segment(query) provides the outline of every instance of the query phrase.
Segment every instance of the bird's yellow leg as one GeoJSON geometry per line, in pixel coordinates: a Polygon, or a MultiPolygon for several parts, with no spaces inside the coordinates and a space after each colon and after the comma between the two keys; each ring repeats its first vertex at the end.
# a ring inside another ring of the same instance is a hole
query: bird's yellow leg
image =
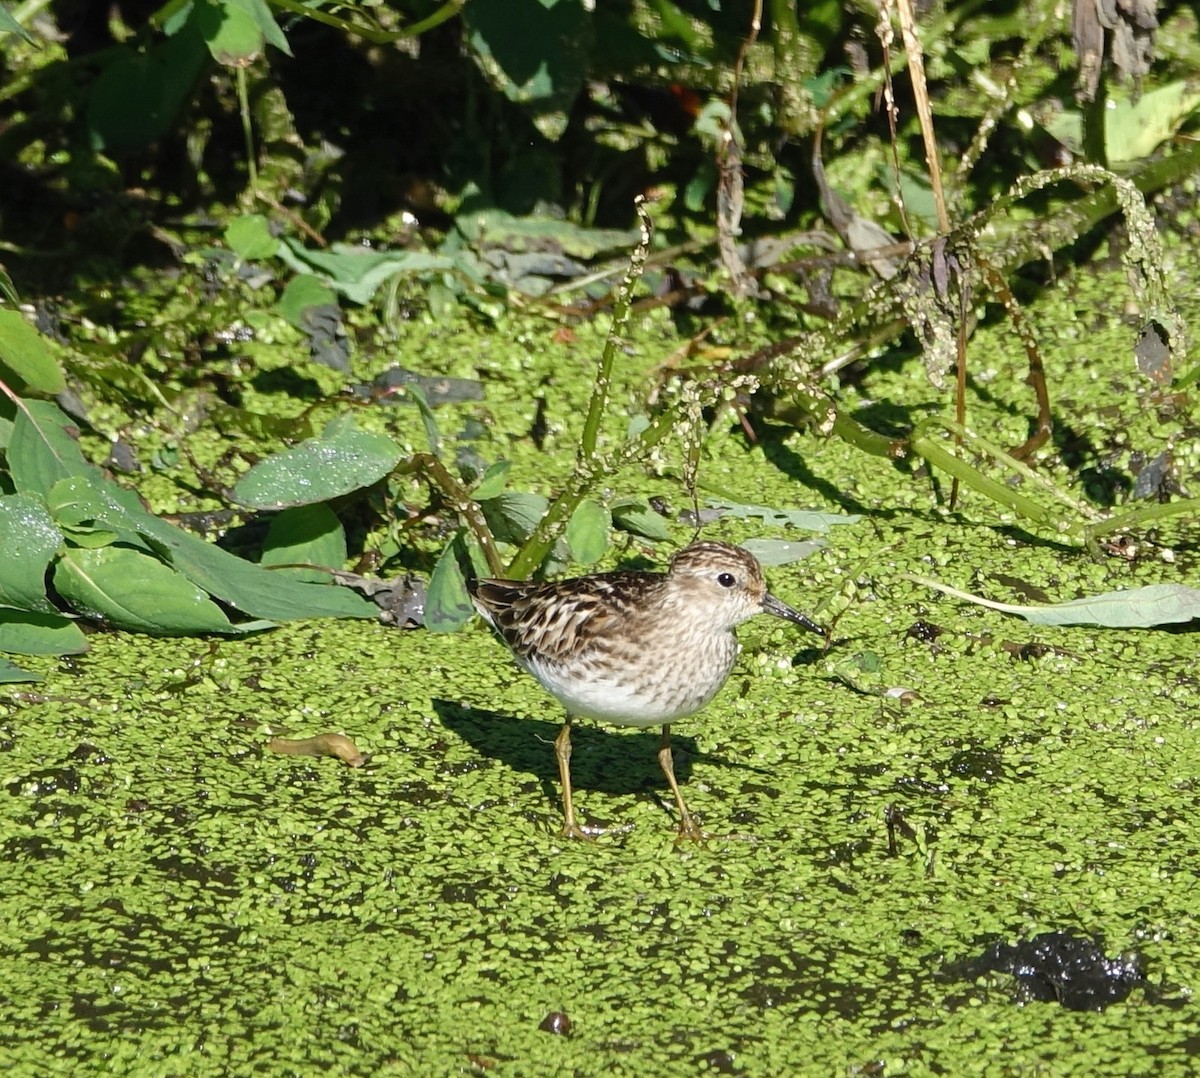
{"type": "Polygon", "coordinates": [[[577,822],[574,814],[570,770],[570,762],[572,751],[570,735],[572,722],[572,717],[569,713],[554,743],[556,759],[558,763],[562,793],[564,822],[561,834],[566,838],[587,839],[591,837],[577,822]]]}
{"type": "Polygon", "coordinates": [[[670,743],[670,724],[663,724],[658,761],[674,796],[680,818],[677,841],[681,840],[702,841],[706,836],[696,824],[687,808],[674,775],[673,761],[670,743]]]}

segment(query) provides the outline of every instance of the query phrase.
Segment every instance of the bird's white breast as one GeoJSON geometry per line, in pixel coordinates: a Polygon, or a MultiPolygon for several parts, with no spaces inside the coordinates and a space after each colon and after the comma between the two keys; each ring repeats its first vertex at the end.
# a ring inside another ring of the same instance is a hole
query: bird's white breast
{"type": "Polygon", "coordinates": [[[621,725],[644,727],[669,723],[695,712],[707,704],[723,685],[735,661],[738,649],[731,633],[722,647],[702,649],[706,654],[683,657],[676,655],[674,663],[656,667],[643,665],[637,672],[623,665],[605,669],[599,664],[571,669],[534,658],[524,664],[528,670],[564,707],[570,715],[621,725]]]}

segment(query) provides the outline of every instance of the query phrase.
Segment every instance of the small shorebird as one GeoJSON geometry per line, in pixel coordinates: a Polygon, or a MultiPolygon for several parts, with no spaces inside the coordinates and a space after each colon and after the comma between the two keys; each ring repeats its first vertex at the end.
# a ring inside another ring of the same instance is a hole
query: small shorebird
{"type": "Polygon", "coordinates": [[[481,579],[469,584],[474,606],[511,650],[518,663],[564,706],[567,718],[554,744],[562,786],[565,837],[588,838],[574,814],[570,776],[571,728],[574,718],[587,718],[624,726],[663,726],[658,761],[672,791],[680,817],[679,838],[697,840],[705,837],[687,809],[675,778],[670,743],[670,724],[703,708],[725,683],[740,650],[733,629],[759,612],[770,614],[823,634],[821,626],[768,593],[759,562],[745,550],[729,544],[701,540],[676,553],[667,572],[618,571],[544,583],[481,579]]]}

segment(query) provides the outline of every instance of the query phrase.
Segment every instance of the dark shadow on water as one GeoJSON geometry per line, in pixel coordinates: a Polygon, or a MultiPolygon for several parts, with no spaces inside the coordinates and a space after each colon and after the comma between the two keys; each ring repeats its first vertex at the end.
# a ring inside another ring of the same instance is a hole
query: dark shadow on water
{"type": "MultiPolygon", "coordinates": [[[[498,760],[517,772],[533,775],[543,786],[548,799],[556,805],[560,802],[559,779],[553,744],[562,726],[557,716],[549,721],[517,717],[507,713],[464,706],[447,700],[434,700],[434,707],[444,727],[471,745],[483,757],[498,760]]],[[[571,781],[575,789],[615,795],[628,795],[668,789],[657,761],[660,727],[652,727],[642,731],[614,729],[580,719],[572,727],[571,781]]],[[[672,734],[676,778],[685,787],[691,772],[691,760],[699,754],[694,737],[678,736],[672,734]]],[[[547,713],[562,712],[548,701],[547,713]]]]}
{"type": "MultiPolygon", "coordinates": [[[[573,725],[571,773],[574,790],[626,796],[651,793],[666,807],[674,811],[667,783],[658,765],[657,756],[661,728],[656,726],[643,730],[621,730],[580,719],[573,725]]],[[[438,699],[432,702],[444,727],[471,745],[481,756],[500,761],[516,772],[534,776],[542,786],[547,801],[557,807],[562,801],[553,742],[562,727],[557,717],[550,721],[530,719],[438,699]]],[[[767,776],[769,769],[700,751],[695,738],[671,731],[675,773],[686,800],[694,762],[767,776]]],[[[547,704],[548,713],[555,710],[555,705],[547,704]]]]}

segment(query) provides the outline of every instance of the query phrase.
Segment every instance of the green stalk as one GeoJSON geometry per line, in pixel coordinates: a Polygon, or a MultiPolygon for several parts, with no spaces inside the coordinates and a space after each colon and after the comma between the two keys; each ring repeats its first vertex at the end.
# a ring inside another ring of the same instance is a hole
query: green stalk
{"type": "Polygon", "coordinates": [[[505,576],[504,565],[484,514],[467,489],[445,466],[439,459],[428,453],[418,453],[399,465],[395,471],[400,474],[418,473],[428,478],[449,502],[452,509],[461,517],[480,546],[491,573],[497,577],[505,576]]]}
{"type": "Polygon", "coordinates": [[[1180,515],[1192,513],[1200,515],[1200,498],[1191,498],[1165,504],[1155,504],[1125,513],[1088,525],[1085,529],[1085,536],[1089,543],[1100,536],[1180,515]]]}
{"type": "Polygon", "coordinates": [[[644,197],[638,196],[634,203],[641,227],[641,235],[617,294],[613,312],[613,321],[597,366],[597,373],[582,436],[578,458],[580,462],[594,463],[599,432],[608,401],[611,384],[611,375],[617,349],[629,318],[633,288],[643,272],[652,234],[652,223],[646,210],[644,197]]]}
{"type": "Polygon", "coordinates": [[[240,114],[245,144],[247,167],[251,196],[258,198],[258,178],[251,113],[248,96],[246,68],[239,66],[236,70],[236,83],[240,114]]]}
{"type": "Polygon", "coordinates": [[[954,421],[947,419],[936,420],[950,432],[957,435],[987,456],[1021,476],[1023,480],[1043,489],[1062,505],[1082,518],[1086,518],[1098,523],[1102,518],[1101,514],[1083,501],[1072,497],[1049,479],[987,439],[954,421]]]}
{"type": "MultiPolygon", "coordinates": [[[[1008,486],[983,474],[960,459],[940,442],[926,433],[927,424],[922,424],[911,437],[909,443],[912,451],[930,464],[957,479],[965,486],[1027,518],[1035,521],[1058,533],[1078,531],[1074,525],[1063,525],[1061,516],[1008,486]]],[[[949,426],[948,421],[942,420],[939,425],[949,426]]]]}
{"type": "Polygon", "coordinates": [[[525,579],[542,564],[577,507],[596,483],[619,468],[631,444],[641,444],[649,432],[656,429],[654,423],[624,447],[611,462],[598,455],[597,447],[599,432],[608,406],[612,370],[622,334],[629,320],[633,289],[644,268],[651,240],[652,225],[641,195],[634,202],[641,226],[641,235],[617,295],[614,307],[613,322],[597,365],[597,372],[574,470],[565,488],[554,501],[508,567],[507,576],[516,579],[525,579]]]}

